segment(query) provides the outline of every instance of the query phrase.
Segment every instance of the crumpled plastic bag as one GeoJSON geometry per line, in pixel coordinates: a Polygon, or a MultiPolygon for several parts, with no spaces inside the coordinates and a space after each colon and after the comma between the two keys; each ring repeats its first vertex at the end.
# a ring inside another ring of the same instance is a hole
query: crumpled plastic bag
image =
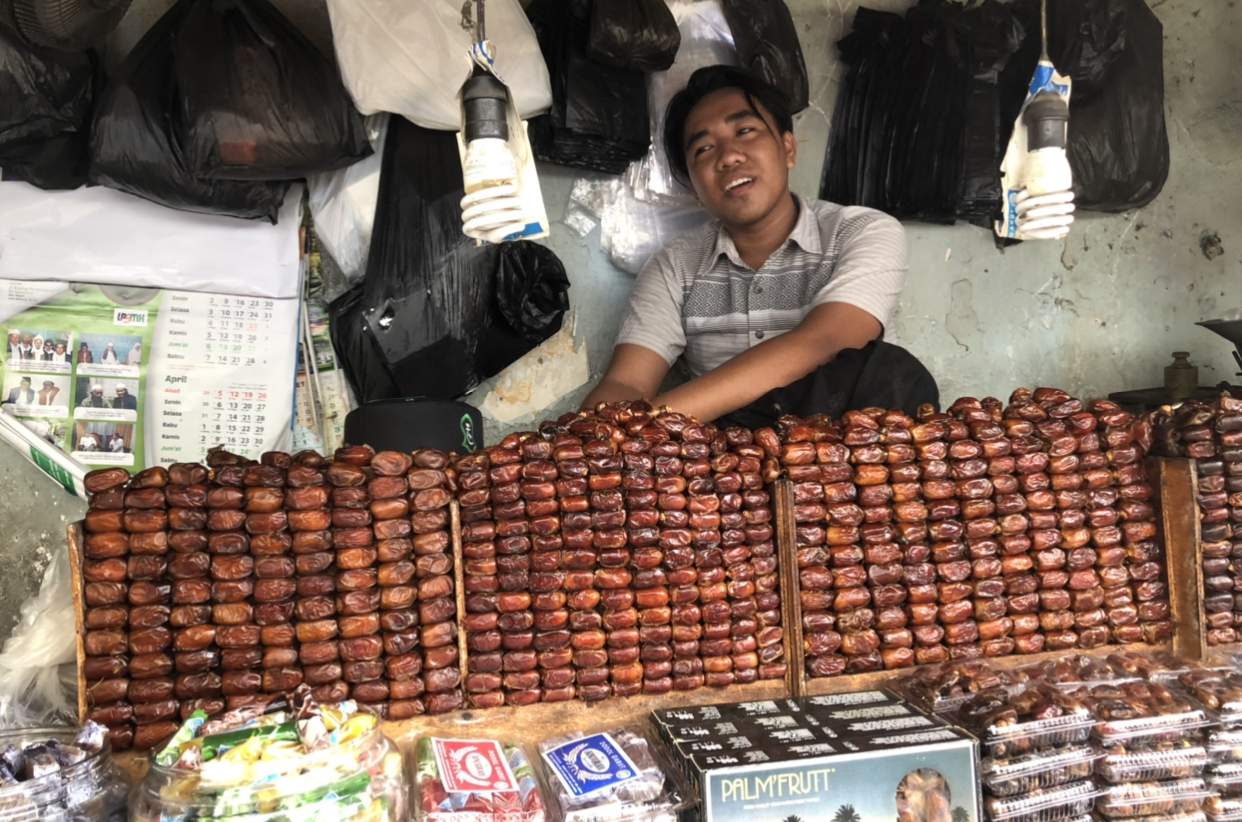
{"type": "Polygon", "coordinates": [[[177,109],[177,91],[174,74],[174,37],[188,7],[188,0],[182,0],[159,19],[134,47],[103,92],[91,128],[89,182],[125,191],[172,208],[195,212],[276,221],[290,183],[283,182],[215,180],[195,176],[184,164],[182,152],[170,126],[177,109]]]}
{"type": "Polygon", "coordinates": [[[741,65],[784,91],[792,114],[807,108],[809,100],[809,85],[805,63],[792,15],[783,0],[721,0],[724,14],[734,37],[741,65]]]}
{"type": "Polygon", "coordinates": [[[362,402],[400,397],[450,400],[467,393],[559,330],[570,284],[562,266],[550,249],[525,240],[478,247],[461,233],[460,201],[464,193],[455,133],[425,130],[400,117],[390,119],[372,245],[364,280],[330,305],[332,342],[353,388],[362,402]]]}
{"type": "Polygon", "coordinates": [[[75,611],[72,596],[72,582],[68,552],[58,549],[45,572],[39,592],[21,605],[21,618],[0,653],[0,728],[37,727],[62,724],[77,724],[75,611]]]}
{"type": "Polygon", "coordinates": [[[1049,4],[1050,54],[1059,70],[1073,78],[1067,153],[1074,178],[1075,206],[1084,209],[1115,213],[1145,206],[1158,196],[1168,176],[1170,165],[1169,145],[1164,114],[1163,31],[1160,21],[1143,0],[1060,0],[1049,4]]]}
{"type": "Polygon", "coordinates": [[[592,60],[618,69],[647,72],[665,70],[673,64],[681,41],[681,35],[676,21],[664,0],[593,0],[588,53],[592,60]]]}
{"type": "Polygon", "coordinates": [[[32,46],[13,29],[0,22],[0,165],[30,183],[44,189],[72,189],[86,183],[88,133],[99,70],[97,58],[91,53],[61,51],[32,46]]]}
{"type": "MultiPolygon", "coordinates": [[[[426,128],[456,131],[461,127],[460,90],[474,69],[468,53],[475,37],[475,0],[327,0],[335,50],[345,84],[359,109],[367,115],[385,111],[399,114],[426,128]]],[[[496,73],[513,90],[515,106],[525,120],[547,111],[551,103],[549,72],[519,0],[487,0],[485,11],[486,36],[493,46],[496,73]]]]}
{"type": "Polygon", "coordinates": [[[378,196],[384,142],[388,126],[389,114],[381,113],[366,118],[367,128],[375,154],[345,168],[307,177],[308,203],[314,222],[315,232],[323,248],[339,266],[347,279],[354,281],[363,275],[370,246],[378,196]]]}
{"type": "Polygon", "coordinates": [[[373,153],[362,120],[332,65],[268,0],[180,0],[187,5],[175,39],[174,65],[180,105],[176,131],[188,171],[198,176],[225,179],[268,180],[297,179],[349,165],[373,153]]]}

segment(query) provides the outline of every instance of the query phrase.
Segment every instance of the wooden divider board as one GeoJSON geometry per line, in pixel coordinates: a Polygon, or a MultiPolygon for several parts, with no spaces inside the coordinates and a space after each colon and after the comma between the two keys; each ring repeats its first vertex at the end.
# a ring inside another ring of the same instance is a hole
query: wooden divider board
{"type": "Polygon", "coordinates": [[[1147,461],[1149,480],[1155,491],[1154,500],[1161,523],[1169,595],[1174,625],[1173,652],[1197,659],[1205,658],[1206,645],[1204,637],[1203,580],[1201,559],[1199,554],[1200,528],[1197,500],[1197,474],[1194,461],[1189,459],[1149,457],[1147,461]]]}

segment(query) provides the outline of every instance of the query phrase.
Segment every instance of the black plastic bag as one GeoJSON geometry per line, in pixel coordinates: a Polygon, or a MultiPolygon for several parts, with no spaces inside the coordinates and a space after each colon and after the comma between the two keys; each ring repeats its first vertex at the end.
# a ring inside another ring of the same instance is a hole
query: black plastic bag
{"type": "Polygon", "coordinates": [[[612,68],[591,60],[587,54],[588,28],[587,7],[576,0],[536,0],[526,9],[550,73],[553,101],[550,113],[531,122],[530,136],[534,155],[538,160],[614,174],[623,173],[632,161],[644,157],[650,145],[646,82],[644,74],[612,68]]]}
{"type": "Polygon", "coordinates": [[[1049,5],[1050,54],[1059,70],[1073,78],[1067,152],[1073,174],[1076,205],[1083,209],[1114,212],[1143,207],[1157,197],[1167,179],[1170,165],[1169,145],[1164,115],[1163,34],[1161,22],[1142,0],[1060,0],[1049,5]]]}
{"type": "Polygon", "coordinates": [[[680,30],[671,11],[663,0],[594,0],[591,19],[588,52],[590,58],[601,64],[624,70],[650,72],[666,70],[673,65],[681,40],[680,30]]]}
{"type": "Polygon", "coordinates": [[[349,165],[373,153],[362,121],[332,64],[267,0],[182,0],[189,3],[176,37],[174,67],[182,103],[177,132],[187,168],[198,176],[225,179],[270,180],[296,179],[349,165]]]}
{"type": "Polygon", "coordinates": [[[791,13],[783,0],[721,0],[724,16],[733,35],[741,65],[785,92],[792,114],[806,109],[809,99],[808,77],[804,59],[791,13]]]}
{"type": "Polygon", "coordinates": [[[177,91],[172,69],[174,33],[188,5],[184,0],[159,19],[133,49],[102,94],[91,131],[89,182],[122,190],[172,208],[253,219],[263,218],[275,223],[289,184],[285,182],[248,182],[202,179],[188,172],[172,132],[172,120],[176,109],[177,91]]]}
{"type": "Polygon", "coordinates": [[[364,280],[330,305],[332,341],[355,391],[364,402],[403,396],[447,400],[463,395],[556,332],[568,303],[565,293],[570,283],[553,252],[530,242],[515,242],[478,247],[461,233],[460,201],[464,192],[455,134],[423,129],[402,118],[392,118],[387,136],[373,239],[364,280]]]}
{"type": "Polygon", "coordinates": [[[859,8],[851,33],[838,44],[848,71],[837,105],[821,187],[821,197],[843,204],[874,207],[900,218],[950,224],[959,218],[987,227],[1000,205],[1000,166],[1002,157],[1000,84],[1002,73],[1023,41],[1024,29],[1008,7],[992,0],[969,6],[943,0],[923,0],[904,16],[859,8]]]}
{"type": "Polygon", "coordinates": [[[30,45],[14,30],[0,21],[0,166],[29,183],[45,189],[72,189],[86,183],[89,129],[98,75],[98,61],[93,53],[53,50],[30,45]]]}

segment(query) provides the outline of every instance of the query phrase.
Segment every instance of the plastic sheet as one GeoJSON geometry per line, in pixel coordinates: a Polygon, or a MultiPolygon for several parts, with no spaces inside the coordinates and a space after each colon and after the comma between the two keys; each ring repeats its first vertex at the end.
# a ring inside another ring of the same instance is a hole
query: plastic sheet
{"type": "MultiPolygon", "coordinates": [[[[459,91],[473,70],[469,50],[474,40],[473,1],[464,6],[459,0],[431,0],[413,5],[405,0],[328,0],[335,49],[344,82],[360,111],[367,115],[385,111],[402,115],[429,129],[458,130],[461,122],[459,91]]],[[[544,113],[552,103],[548,68],[518,0],[488,0],[486,7],[486,35],[495,48],[496,73],[514,90],[515,102],[523,119],[544,113]]]]}
{"type": "Polygon", "coordinates": [[[675,93],[685,87],[691,75],[699,68],[714,65],[739,65],[732,32],[723,14],[719,0],[673,0],[669,4],[680,29],[682,43],[673,66],[667,71],[649,75],[647,87],[648,110],[650,114],[651,150],[646,156],[632,164],[627,173],[627,181],[639,200],[687,208],[698,207],[685,185],[674,177],[664,150],[662,138],[666,111],[669,101],[675,93]]]}
{"type": "Polygon", "coordinates": [[[73,632],[64,630],[64,625],[73,624],[74,612],[71,590],[71,576],[67,551],[57,551],[45,572],[39,592],[21,605],[21,618],[0,654],[0,728],[29,727],[76,722],[76,694],[66,694],[60,673],[62,665],[68,670],[76,683],[76,647],[73,632]]]}
{"type": "Polygon", "coordinates": [[[527,10],[551,76],[553,102],[548,116],[531,120],[530,135],[533,152],[537,160],[615,174],[621,173],[631,161],[644,156],[651,140],[647,128],[645,80],[642,74],[608,67],[590,59],[587,54],[588,23],[583,6],[568,0],[535,0],[527,10]]]}
{"type": "Polygon", "coordinates": [[[175,115],[174,38],[189,5],[183,0],[158,20],[133,49],[104,92],[95,113],[90,142],[91,165],[89,182],[122,190],[172,208],[252,219],[267,219],[274,223],[289,186],[288,182],[249,182],[205,179],[192,174],[185,165],[170,124],[175,115]]]}
{"type": "Polygon", "coordinates": [[[177,132],[188,169],[196,175],[221,179],[270,180],[294,179],[343,167],[372,154],[364,126],[332,66],[297,28],[266,0],[182,0],[189,3],[176,36],[174,62],[180,105],[177,132]]]}
{"type": "Polygon", "coordinates": [[[364,273],[371,240],[379,189],[384,140],[387,133],[389,114],[381,113],[367,118],[367,131],[375,153],[365,159],[339,170],[313,175],[307,178],[309,206],[314,222],[316,235],[324,248],[349,280],[356,280],[364,273]]]}
{"type": "Polygon", "coordinates": [[[455,134],[429,131],[395,117],[389,125],[372,249],[364,280],[332,304],[332,339],[360,401],[414,396],[446,400],[465,394],[558,330],[567,299],[568,279],[555,255],[545,247],[524,241],[477,247],[460,234],[460,205],[463,189],[455,134]]]}
{"type": "Polygon", "coordinates": [[[672,65],[681,41],[681,36],[677,23],[664,0],[594,0],[592,12],[588,54],[597,62],[620,69],[645,72],[666,70],[672,65]]]}
{"type": "Polygon", "coordinates": [[[12,29],[0,22],[0,165],[30,183],[45,189],[73,189],[86,182],[88,128],[97,79],[97,63],[91,53],[58,51],[31,46],[12,29]]]}
{"type": "Polygon", "coordinates": [[[805,63],[792,16],[783,0],[721,0],[724,15],[734,35],[741,65],[783,91],[789,104],[791,113],[799,112],[807,107],[809,99],[808,79],[805,63]]]}
{"type": "Polygon", "coordinates": [[[624,177],[604,180],[576,180],[570,195],[570,207],[565,223],[578,226],[579,235],[585,236],[599,220],[601,246],[614,266],[636,276],[653,254],[674,237],[712,219],[710,214],[696,204],[688,206],[667,206],[639,200],[624,177]]]}

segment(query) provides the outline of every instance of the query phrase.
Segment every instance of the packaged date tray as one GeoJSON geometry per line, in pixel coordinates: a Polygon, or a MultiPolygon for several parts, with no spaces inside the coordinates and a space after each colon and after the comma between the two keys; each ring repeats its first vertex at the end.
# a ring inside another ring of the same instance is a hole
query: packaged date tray
{"type": "Polygon", "coordinates": [[[1168,742],[1199,738],[1200,730],[1210,724],[1205,710],[1192,700],[1174,682],[1166,685],[1141,680],[1105,683],[1067,689],[1067,694],[1086,705],[1097,722],[1094,731],[1095,739],[1107,748],[1122,745],[1128,748],[1142,748],[1168,742]]]}
{"type": "Polygon", "coordinates": [[[1202,745],[1169,750],[1149,751],[1145,750],[1123,753],[1109,753],[1096,764],[1096,774],[1109,783],[1143,782],[1153,780],[1201,777],[1208,760],[1207,751],[1202,745]]]}
{"type": "Polygon", "coordinates": [[[1110,819],[1109,822],[1208,822],[1209,817],[1201,810],[1195,810],[1179,813],[1159,814],[1135,817],[1122,817],[1110,819]]]}
{"type": "Polygon", "coordinates": [[[1225,797],[1242,796],[1242,763],[1212,765],[1204,777],[1210,791],[1225,797]]]}
{"type": "Polygon", "coordinates": [[[1084,745],[1052,751],[1032,753],[1008,759],[985,757],[981,762],[981,781],[992,796],[1008,797],[1038,789],[1045,789],[1089,778],[1093,771],[1093,764],[1100,755],[1092,747],[1084,745]]]}
{"type": "Polygon", "coordinates": [[[1110,819],[1139,816],[1144,817],[1160,814],[1176,814],[1201,810],[1203,802],[1211,796],[1203,779],[1192,778],[1172,780],[1123,783],[1105,787],[1096,804],[1096,813],[1110,819]]]}
{"type": "Polygon", "coordinates": [[[1242,818],[1242,799],[1229,799],[1213,796],[1205,802],[1204,806],[1206,818],[1211,822],[1239,822],[1242,818]]]}
{"type": "Polygon", "coordinates": [[[1234,763],[1242,763],[1242,731],[1213,730],[1209,732],[1206,748],[1210,762],[1221,764],[1234,763]]]}
{"type": "Polygon", "coordinates": [[[1080,817],[1090,812],[1100,791],[1092,780],[1078,782],[1046,789],[1036,789],[1023,794],[1007,798],[991,797],[985,800],[984,805],[990,819],[994,822],[1055,822],[1071,817],[1080,817]]]}
{"type": "Polygon", "coordinates": [[[1229,670],[1207,669],[1197,669],[1184,672],[1176,680],[1186,693],[1202,705],[1211,721],[1224,728],[1234,728],[1242,725],[1242,674],[1229,670]]]}
{"type": "Polygon", "coordinates": [[[1085,743],[1097,723],[1086,706],[1052,686],[1035,684],[1015,694],[1003,689],[978,693],[963,703],[952,717],[957,724],[974,734],[983,745],[987,756],[1005,758],[1031,752],[1085,743]]]}
{"type": "Polygon", "coordinates": [[[675,817],[678,812],[694,804],[678,768],[672,763],[664,746],[653,743],[641,727],[633,726],[592,734],[575,733],[547,740],[538,746],[551,791],[563,822],[642,822],[675,817]]]}

